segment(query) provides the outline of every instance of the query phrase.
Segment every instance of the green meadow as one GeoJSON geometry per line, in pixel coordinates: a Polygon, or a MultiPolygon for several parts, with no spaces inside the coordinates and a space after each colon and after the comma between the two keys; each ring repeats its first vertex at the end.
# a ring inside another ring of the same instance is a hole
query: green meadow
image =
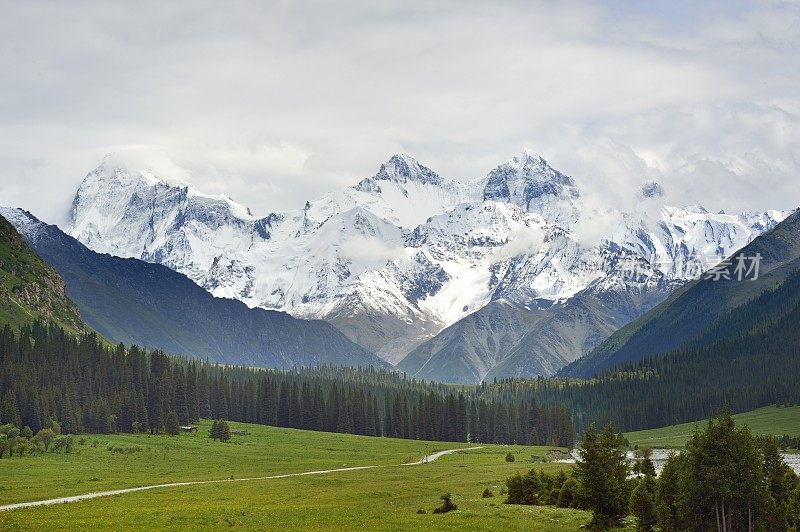
{"type": "MultiPolygon", "coordinates": [[[[781,407],[770,406],[734,415],[737,426],[746,424],[753,434],[782,436],[780,435],[800,436],[800,406],[781,407]]],[[[699,425],[700,429],[708,421],[703,421],[687,423],[665,427],[624,433],[631,445],[646,445],[659,448],[683,448],[699,425]]]]}
{"type": "Polygon", "coordinates": [[[554,472],[569,465],[534,462],[532,456],[545,457],[549,448],[493,445],[445,456],[425,465],[401,465],[438,450],[472,447],[467,443],[430,442],[304,431],[233,423],[230,428],[250,432],[245,436],[234,436],[228,444],[208,439],[209,422],[201,423],[199,432],[172,437],[163,435],[86,435],[71,454],[48,454],[0,459],[0,505],[122,488],[183,481],[235,479],[358,466],[379,466],[371,469],[306,476],[162,488],[71,503],[0,512],[0,529],[104,529],[109,530],[211,528],[334,530],[356,529],[517,530],[576,530],[591,519],[588,512],[550,507],[503,505],[504,496],[500,493],[507,476],[537,467],[554,472]],[[450,493],[459,510],[443,515],[431,514],[443,493],[450,493]],[[504,460],[509,451],[516,457],[514,463],[504,460]],[[482,497],[485,488],[493,492],[494,497],[482,497]]]}

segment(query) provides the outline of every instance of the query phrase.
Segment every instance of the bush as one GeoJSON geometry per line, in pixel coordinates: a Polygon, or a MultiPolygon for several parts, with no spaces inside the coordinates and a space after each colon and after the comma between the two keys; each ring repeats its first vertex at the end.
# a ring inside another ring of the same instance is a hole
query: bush
{"type": "Polygon", "coordinates": [[[586,526],[590,530],[604,532],[620,526],[619,521],[609,516],[597,513],[594,513],[592,519],[586,526]]]}
{"type": "Polygon", "coordinates": [[[72,435],[68,435],[64,436],[59,436],[54,440],[53,445],[53,452],[71,453],[73,449],[74,445],[74,439],[72,435]]]}
{"type": "Polygon", "coordinates": [[[579,492],[579,486],[577,482],[574,478],[570,478],[565,481],[561,487],[556,504],[558,507],[562,508],[577,507],[577,496],[579,492]]]}
{"type": "Polygon", "coordinates": [[[556,504],[560,497],[562,488],[568,481],[568,477],[562,472],[554,476],[536,469],[531,469],[527,474],[517,474],[507,479],[506,483],[508,495],[505,501],[508,504],[541,505],[556,504]]]}
{"type": "Polygon", "coordinates": [[[437,514],[446,513],[452,511],[457,510],[457,506],[451,502],[451,494],[448,493],[441,496],[440,499],[443,501],[441,506],[434,509],[432,513],[437,514]]]}
{"type": "Polygon", "coordinates": [[[33,441],[42,442],[45,452],[49,451],[50,446],[56,436],[55,431],[49,428],[45,428],[38,431],[33,441]]]}
{"type": "Polygon", "coordinates": [[[494,495],[492,491],[488,488],[485,488],[482,493],[482,497],[485,498],[493,497],[494,495]]]}
{"type": "Polygon", "coordinates": [[[514,456],[511,452],[508,452],[505,458],[505,461],[511,463],[515,461],[515,457],[514,456]]]}
{"type": "Polygon", "coordinates": [[[226,442],[230,440],[231,434],[229,426],[227,422],[222,420],[217,420],[212,423],[209,435],[212,439],[218,440],[226,442]]]}
{"type": "Polygon", "coordinates": [[[142,447],[138,446],[120,447],[122,446],[108,446],[107,450],[115,454],[132,454],[143,451],[142,447]]]}

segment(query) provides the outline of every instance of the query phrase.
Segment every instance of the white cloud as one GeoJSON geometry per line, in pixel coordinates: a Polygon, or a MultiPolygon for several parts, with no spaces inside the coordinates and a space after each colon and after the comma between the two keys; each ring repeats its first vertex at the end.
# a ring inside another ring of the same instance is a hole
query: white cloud
{"type": "Polygon", "coordinates": [[[119,146],[152,146],[189,172],[194,186],[212,193],[225,192],[259,214],[301,206],[305,200],[371,175],[392,152],[409,152],[445,176],[476,179],[526,145],[543,154],[555,166],[575,176],[581,186],[621,205],[635,201],[632,192],[645,177],[662,181],[671,202],[701,202],[715,209],[789,207],[800,203],[798,137],[800,99],[800,7],[788,2],[608,2],[263,2],[189,3],[19,2],[5,4],[0,25],[0,169],[0,202],[29,208],[51,221],[60,221],[80,178],[119,146]]]}
{"type": "Polygon", "coordinates": [[[543,245],[544,239],[544,233],[537,227],[526,227],[515,232],[509,242],[503,246],[498,248],[495,254],[497,260],[504,258],[511,258],[523,254],[533,254],[543,245]]]}
{"type": "Polygon", "coordinates": [[[375,267],[380,267],[392,260],[405,258],[405,249],[401,246],[394,246],[376,237],[357,235],[342,243],[339,249],[339,253],[343,258],[351,260],[357,263],[369,262],[374,263],[375,267]]]}

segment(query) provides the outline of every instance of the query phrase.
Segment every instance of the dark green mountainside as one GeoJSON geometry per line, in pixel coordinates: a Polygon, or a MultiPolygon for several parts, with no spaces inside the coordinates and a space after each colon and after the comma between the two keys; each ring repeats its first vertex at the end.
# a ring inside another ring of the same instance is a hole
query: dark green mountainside
{"type": "Polygon", "coordinates": [[[53,322],[73,332],[82,331],[86,329],[75,306],[65,294],[64,283],[56,271],[31,251],[13,225],[0,215],[0,325],[9,324],[15,329],[41,319],[53,322]]]}
{"type": "Polygon", "coordinates": [[[618,429],[629,430],[658,427],[697,420],[718,414],[725,408],[737,413],[773,404],[800,404],[800,296],[800,272],[794,272],[778,285],[745,304],[719,316],[711,327],[693,345],[628,363],[599,373],[590,380],[543,381],[533,384],[540,392],[539,398],[563,402],[578,415],[576,426],[583,428],[590,422],[604,423],[611,420],[618,429]]]}
{"type": "Polygon", "coordinates": [[[238,301],[216,298],[183,275],[162,266],[134,259],[124,259],[94,252],[56,227],[45,224],[26,212],[16,209],[0,209],[0,213],[13,223],[29,246],[57,271],[64,280],[66,293],[77,306],[87,324],[110,340],[152,349],[160,349],[171,354],[203,358],[216,362],[278,368],[288,368],[321,364],[387,367],[386,363],[370,352],[348,340],[342,333],[326,322],[301,320],[281,312],[250,308],[238,301]]]}
{"type": "Polygon", "coordinates": [[[800,212],[795,212],[772,230],[760,236],[733,257],[742,253],[746,257],[762,256],[758,279],[739,281],[734,273],[736,261],[724,268],[731,280],[703,278],[696,280],[677,290],[665,301],[639,319],[623,327],[590,353],[561,370],[559,375],[573,377],[590,377],[598,372],[629,362],[683,348],[699,347],[720,339],[743,334],[751,329],[752,324],[742,321],[742,314],[737,310],[783,283],[800,268],[800,212]],[[739,323],[739,329],[730,329],[730,323],[739,323]]]}

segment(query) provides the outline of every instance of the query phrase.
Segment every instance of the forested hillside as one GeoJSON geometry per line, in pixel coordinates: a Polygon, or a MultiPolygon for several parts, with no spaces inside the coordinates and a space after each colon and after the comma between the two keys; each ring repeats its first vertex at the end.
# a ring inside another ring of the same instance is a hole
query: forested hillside
{"type": "Polygon", "coordinates": [[[511,385],[530,388],[532,397],[550,401],[562,401],[574,411],[577,429],[582,429],[592,422],[612,421],[616,427],[626,431],[663,426],[702,419],[717,414],[725,407],[739,413],[775,403],[800,404],[800,317],[800,272],[794,272],[775,288],[767,291],[757,298],[719,317],[703,336],[704,343],[626,364],[619,368],[605,371],[590,380],[566,379],[519,382],[511,385]]]}
{"type": "MultiPolygon", "coordinates": [[[[770,231],[758,237],[750,244],[732,255],[730,262],[721,264],[718,276],[707,275],[677,290],[665,301],[644,316],[619,330],[588,355],[567,366],[558,374],[571,377],[590,377],[596,373],[628,362],[678,349],[702,346],[725,336],[724,330],[737,335],[749,329],[750,311],[742,306],[779,285],[800,268],[800,212],[795,212],[770,231]],[[758,275],[741,281],[735,271],[738,263],[735,257],[741,255],[746,258],[760,257],[758,275]],[[731,329],[732,320],[739,325],[731,329]]],[[[775,301],[764,301],[758,304],[780,305],[775,301]]],[[[791,296],[791,291],[783,291],[791,296]]]]}
{"type": "Polygon", "coordinates": [[[30,427],[35,432],[50,420],[57,420],[65,432],[163,431],[171,418],[185,425],[201,417],[218,418],[287,427],[413,439],[563,445],[572,445],[574,433],[569,412],[560,405],[549,406],[512,394],[482,399],[474,387],[459,389],[410,380],[396,374],[374,369],[349,369],[326,366],[290,371],[227,367],[165,356],[162,352],[146,352],[138,348],[107,348],[93,332],[76,338],[58,328],[39,323],[23,328],[18,336],[7,325],[0,334],[0,422],[30,427]]]}
{"type": "MultiPolygon", "coordinates": [[[[30,251],[12,226],[1,217],[3,288],[7,299],[18,306],[5,305],[0,336],[0,424],[9,423],[37,431],[55,419],[65,432],[161,431],[205,417],[327,431],[435,440],[534,443],[571,446],[574,436],[570,414],[564,407],[539,404],[512,396],[487,400],[479,399],[474,387],[459,389],[417,381],[371,367],[356,370],[324,365],[285,372],[236,366],[226,366],[166,356],[162,351],[149,351],[120,344],[113,348],[96,332],[75,333],[86,329],[64,291],[60,276],[30,251]],[[42,317],[58,321],[34,320],[33,305],[42,317]],[[18,300],[29,303],[30,308],[17,304],[18,300]]],[[[124,272],[134,267],[146,273],[135,286],[146,294],[153,290],[170,291],[169,282],[159,283],[159,272],[181,288],[189,280],[162,267],[93,254],[77,242],[59,241],[60,232],[24,215],[34,227],[26,233],[44,249],[60,253],[59,265],[71,274],[77,292],[101,295],[127,294],[142,306],[124,272]],[[115,268],[123,273],[108,273],[115,268]]],[[[120,296],[110,298],[116,304],[127,304],[120,296]]],[[[185,319],[199,319],[197,309],[185,319]]],[[[244,307],[239,301],[227,304],[244,307]]]]}

